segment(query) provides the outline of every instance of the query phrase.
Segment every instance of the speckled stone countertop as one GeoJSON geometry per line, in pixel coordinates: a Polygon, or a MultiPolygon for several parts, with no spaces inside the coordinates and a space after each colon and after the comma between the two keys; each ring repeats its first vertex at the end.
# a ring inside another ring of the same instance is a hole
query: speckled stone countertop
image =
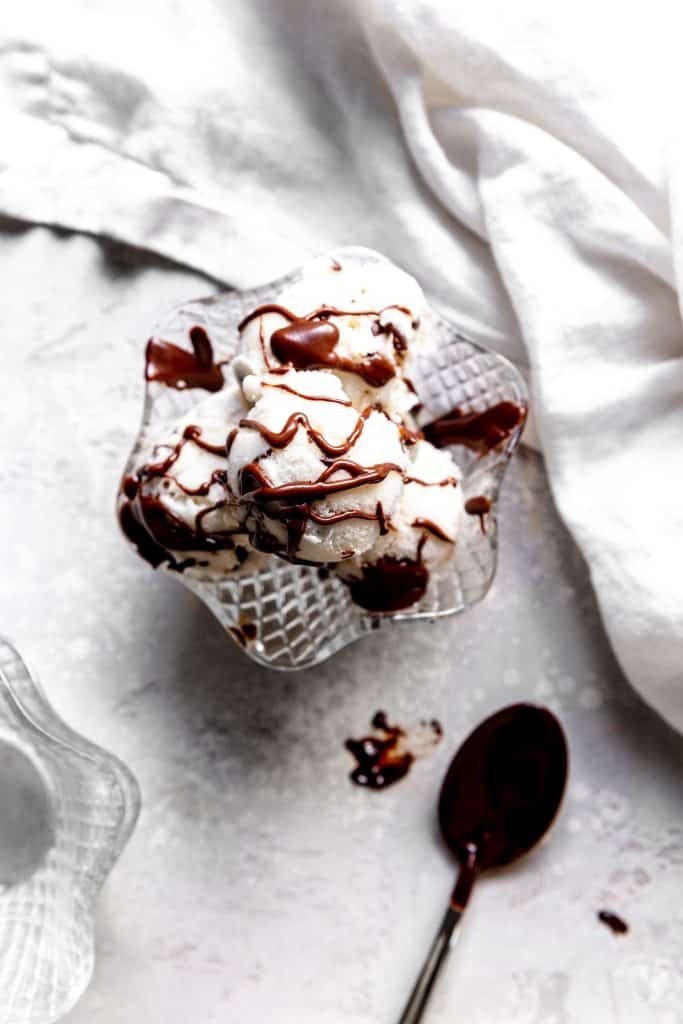
{"type": "Polygon", "coordinates": [[[200,603],[170,576],[150,572],[118,534],[113,509],[117,480],[140,418],[142,349],[146,327],[161,310],[216,287],[195,274],[86,238],[5,224],[2,231],[3,426],[0,473],[3,550],[1,627],[34,663],[55,706],[73,726],[122,757],[139,777],[145,803],[137,832],[104,889],[98,913],[98,959],[93,982],[68,1024],[197,1024],[263,1021],[286,1024],[394,1024],[447,900],[454,869],[436,834],[435,805],[441,778],[451,754],[473,725],[503,704],[525,699],[547,704],[561,717],[571,745],[571,779],[561,818],[544,847],[513,869],[482,881],[427,1015],[428,1024],[451,1024],[465,1007],[468,1024],[636,1024],[680,1021],[683,1003],[683,743],[629,689],[606,643],[584,565],[555,512],[540,458],[524,451],[515,458],[502,495],[500,573],[487,601],[462,618],[379,631],[310,673],[274,675],[246,660],[200,603]],[[445,726],[444,742],[399,785],[380,794],[351,786],[345,736],[362,734],[378,707],[403,724],[437,716],[445,726]],[[595,918],[601,908],[617,911],[631,926],[627,936],[615,936],[595,918]]]}

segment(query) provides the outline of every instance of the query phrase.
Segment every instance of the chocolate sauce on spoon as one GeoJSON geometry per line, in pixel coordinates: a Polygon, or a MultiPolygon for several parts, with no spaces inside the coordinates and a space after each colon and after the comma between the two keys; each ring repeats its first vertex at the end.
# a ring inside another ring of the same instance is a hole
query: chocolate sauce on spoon
{"type": "Polygon", "coordinates": [[[548,830],[558,811],[565,788],[568,765],[567,745],[561,725],[549,710],[526,704],[517,704],[503,709],[486,720],[466,739],[451,763],[441,790],[438,813],[442,837],[461,865],[449,906],[399,1024],[418,1024],[432,988],[449,947],[451,937],[466,908],[474,883],[482,871],[507,865],[533,848],[548,830]]]}

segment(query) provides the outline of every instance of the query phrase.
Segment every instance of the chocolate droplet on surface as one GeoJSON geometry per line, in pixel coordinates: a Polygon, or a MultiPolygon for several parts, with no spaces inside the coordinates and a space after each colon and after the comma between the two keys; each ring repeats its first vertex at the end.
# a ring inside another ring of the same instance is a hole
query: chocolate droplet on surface
{"type": "Polygon", "coordinates": [[[616,914],[608,910],[600,910],[597,914],[598,920],[609,928],[613,934],[620,935],[626,934],[629,930],[628,924],[620,917],[616,914]]]}

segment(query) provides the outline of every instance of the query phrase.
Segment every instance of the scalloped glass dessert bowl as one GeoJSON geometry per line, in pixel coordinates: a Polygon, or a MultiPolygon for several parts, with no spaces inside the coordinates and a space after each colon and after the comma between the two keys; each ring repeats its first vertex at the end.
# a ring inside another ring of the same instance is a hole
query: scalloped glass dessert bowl
{"type": "Polygon", "coordinates": [[[141,803],[138,786],[130,772],[116,757],[79,736],[58,717],[16,649],[0,635],[0,755],[3,767],[2,789],[3,831],[0,847],[0,1020],[13,1024],[50,1024],[63,1016],[79,999],[91,978],[94,961],[94,902],[107,876],[133,831],[141,803]]]}
{"type": "MultiPolygon", "coordinates": [[[[315,567],[291,564],[273,556],[264,570],[219,578],[198,569],[173,574],[206,604],[233,639],[256,662],[278,670],[297,670],[315,666],[371,630],[399,623],[446,616],[462,612],[484,598],[494,578],[497,558],[497,498],[508,461],[520,439],[523,421],[499,445],[482,454],[456,444],[451,450],[462,471],[463,500],[482,495],[491,503],[486,519],[465,515],[457,539],[455,558],[440,570],[431,572],[429,588],[422,601],[403,611],[379,615],[369,613],[353,602],[342,580],[315,567]]],[[[431,309],[429,343],[420,350],[411,369],[411,379],[422,406],[421,421],[433,420],[457,408],[462,415],[482,412],[504,401],[526,409],[528,395],[521,375],[509,361],[469,340],[456,326],[431,309]]],[[[184,303],[160,319],[149,336],[187,349],[190,329],[199,325],[210,338],[216,360],[228,365],[237,352],[239,323],[249,312],[301,278],[303,268],[254,290],[228,292],[184,303]]],[[[199,398],[195,389],[178,390],[157,382],[146,382],[142,424],[123,474],[133,471],[143,453],[168,424],[187,414],[199,398]]],[[[329,255],[338,261],[384,259],[366,250],[345,247],[329,255]]]]}

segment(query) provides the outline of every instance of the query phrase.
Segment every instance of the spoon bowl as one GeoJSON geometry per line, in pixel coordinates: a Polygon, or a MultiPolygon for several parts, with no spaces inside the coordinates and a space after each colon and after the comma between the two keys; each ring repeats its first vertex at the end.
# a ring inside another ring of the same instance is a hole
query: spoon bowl
{"type": "Polygon", "coordinates": [[[441,790],[438,813],[441,832],[446,843],[460,862],[460,869],[447,910],[399,1024],[418,1024],[478,875],[482,871],[506,866],[533,848],[544,836],[557,815],[565,789],[568,767],[567,743],[560,723],[548,709],[528,704],[515,704],[500,710],[478,726],[458,750],[450,765],[441,790]]]}
{"type": "Polygon", "coordinates": [[[559,808],[566,782],[568,758],[566,741],[560,724],[549,710],[527,704],[516,704],[503,709],[487,719],[472,732],[453,758],[442,787],[439,802],[439,824],[445,842],[462,863],[467,861],[474,846],[478,871],[507,865],[534,847],[548,830],[559,808]]]}

